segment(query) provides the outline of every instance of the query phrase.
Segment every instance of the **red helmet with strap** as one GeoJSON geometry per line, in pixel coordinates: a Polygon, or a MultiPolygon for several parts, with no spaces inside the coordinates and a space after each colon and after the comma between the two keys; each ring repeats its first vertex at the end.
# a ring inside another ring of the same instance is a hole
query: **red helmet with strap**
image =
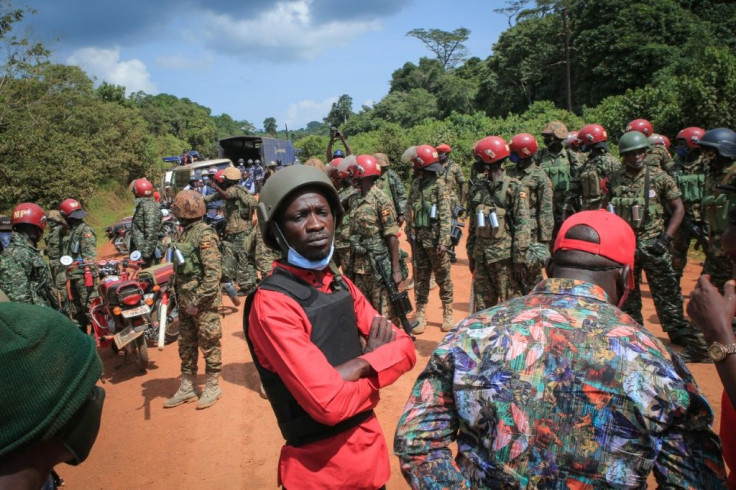
{"type": "Polygon", "coordinates": [[[650,121],[643,119],[635,119],[628,123],[626,127],[626,132],[634,131],[638,131],[642,133],[647,136],[649,136],[654,133],[653,127],[650,121]]]}
{"type": "Polygon", "coordinates": [[[355,156],[351,155],[347,157],[338,159],[338,158],[333,159],[332,162],[338,161],[335,167],[336,169],[334,174],[335,178],[343,180],[351,177],[350,173],[350,169],[355,161],[355,156]]]}
{"type": "Polygon", "coordinates": [[[47,222],[47,218],[45,213],[42,208],[34,203],[21,203],[14,208],[11,217],[11,225],[14,226],[20,224],[31,224],[43,231],[45,229],[47,222]]]}
{"type": "Polygon", "coordinates": [[[582,145],[583,144],[590,146],[599,143],[607,141],[607,133],[603,126],[596,124],[589,124],[580,129],[578,135],[578,139],[582,145]]]}
{"type": "Polygon", "coordinates": [[[670,146],[670,140],[666,136],[659,134],[655,133],[648,137],[649,142],[654,146],[664,146],[668,150],[670,146]]]}
{"type": "Polygon", "coordinates": [[[441,144],[435,148],[438,153],[451,153],[452,150],[450,146],[446,144],[442,143],[444,144],[441,144]]]}
{"type": "Polygon", "coordinates": [[[70,198],[61,202],[59,209],[63,217],[67,217],[75,211],[82,209],[80,203],[74,199],[70,198]]]}
{"type": "Polygon", "coordinates": [[[433,164],[438,162],[439,158],[437,150],[433,147],[429,145],[420,145],[415,147],[411,160],[414,168],[419,170],[426,169],[433,164]]]}
{"type": "Polygon", "coordinates": [[[501,161],[502,160],[510,155],[510,151],[509,147],[504,139],[497,136],[488,136],[475,143],[473,151],[475,155],[479,157],[485,164],[489,164],[501,161]]]}
{"type": "Polygon", "coordinates": [[[352,177],[360,179],[372,176],[380,177],[381,173],[380,165],[374,156],[366,154],[363,154],[356,157],[348,170],[352,177]]]}
{"type": "Polygon", "coordinates": [[[685,141],[687,146],[691,149],[695,148],[699,148],[699,142],[701,137],[707,132],[703,129],[698,127],[688,127],[683,129],[677,134],[676,139],[681,139],[685,141]]]}
{"type": "Polygon", "coordinates": [[[525,159],[535,155],[539,148],[538,143],[533,135],[529,133],[521,133],[513,136],[509,144],[509,151],[518,155],[520,158],[525,159]]]}
{"type": "Polygon", "coordinates": [[[133,184],[133,192],[136,197],[150,197],[153,193],[153,185],[148,179],[144,178],[140,178],[135,180],[133,184]]]}

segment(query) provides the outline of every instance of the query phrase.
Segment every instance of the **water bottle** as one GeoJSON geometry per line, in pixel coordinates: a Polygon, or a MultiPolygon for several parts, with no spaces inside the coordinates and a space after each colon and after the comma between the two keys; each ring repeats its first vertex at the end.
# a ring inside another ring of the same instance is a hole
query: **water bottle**
{"type": "Polygon", "coordinates": [[[477,226],[480,228],[485,228],[486,226],[485,214],[481,209],[477,214],[477,226]]]}
{"type": "Polygon", "coordinates": [[[72,252],[76,255],[79,253],[80,243],[79,241],[75,241],[72,248],[72,252]]]}
{"type": "Polygon", "coordinates": [[[181,252],[178,248],[174,248],[174,262],[178,265],[182,265],[186,262],[185,258],[181,252]]]}
{"type": "Polygon", "coordinates": [[[166,256],[165,261],[168,262],[172,262],[172,258],[173,250],[172,248],[168,248],[166,251],[166,256]]]}
{"type": "Polygon", "coordinates": [[[498,218],[497,215],[495,211],[491,211],[490,216],[489,214],[492,229],[497,229],[499,226],[498,218]]]}
{"type": "Polygon", "coordinates": [[[433,220],[437,218],[437,209],[436,204],[432,204],[430,210],[430,219],[434,219],[433,220]]]}
{"type": "Polygon", "coordinates": [[[640,207],[638,204],[634,204],[631,208],[632,219],[637,222],[641,221],[641,218],[640,207]]]}
{"type": "Polygon", "coordinates": [[[608,203],[607,206],[607,210],[609,213],[616,214],[615,211],[615,209],[612,203],[608,203]]]}

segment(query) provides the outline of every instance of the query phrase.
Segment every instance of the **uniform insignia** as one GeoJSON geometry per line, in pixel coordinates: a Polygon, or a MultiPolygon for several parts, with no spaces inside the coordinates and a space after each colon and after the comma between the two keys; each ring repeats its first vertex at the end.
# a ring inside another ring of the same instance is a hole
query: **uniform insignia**
{"type": "Polygon", "coordinates": [[[87,232],[83,234],[83,237],[86,238],[92,238],[92,233],[88,232],[87,232]]]}
{"type": "Polygon", "coordinates": [[[649,198],[653,198],[656,197],[656,191],[654,189],[650,189],[649,192],[649,198]]]}
{"type": "Polygon", "coordinates": [[[527,198],[527,194],[526,193],[522,191],[521,193],[520,191],[520,197],[521,199],[525,199],[527,198]]]}
{"type": "Polygon", "coordinates": [[[209,249],[211,245],[211,243],[210,241],[200,242],[200,249],[203,250],[209,249]]]}
{"type": "Polygon", "coordinates": [[[384,218],[388,217],[391,213],[392,212],[388,209],[384,209],[381,213],[381,216],[384,218]]]}

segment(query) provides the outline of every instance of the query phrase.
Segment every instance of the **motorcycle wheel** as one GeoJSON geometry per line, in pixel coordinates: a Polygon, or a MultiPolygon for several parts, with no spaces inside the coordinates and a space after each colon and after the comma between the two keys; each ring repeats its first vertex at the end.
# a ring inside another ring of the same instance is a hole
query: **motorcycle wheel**
{"type": "Polygon", "coordinates": [[[144,334],[135,340],[135,345],[133,346],[132,353],[135,363],[138,367],[141,372],[146,373],[149,361],[148,348],[144,334]]]}

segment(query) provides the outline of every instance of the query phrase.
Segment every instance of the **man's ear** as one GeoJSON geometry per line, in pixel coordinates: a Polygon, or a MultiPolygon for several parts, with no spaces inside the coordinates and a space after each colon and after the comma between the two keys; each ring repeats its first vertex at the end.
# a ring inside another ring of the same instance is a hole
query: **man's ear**
{"type": "Polygon", "coordinates": [[[546,274],[547,278],[553,277],[552,276],[552,272],[554,265],[554,261],[552,257],[550,255],[545,261],[544,267],[546,274]]]}

